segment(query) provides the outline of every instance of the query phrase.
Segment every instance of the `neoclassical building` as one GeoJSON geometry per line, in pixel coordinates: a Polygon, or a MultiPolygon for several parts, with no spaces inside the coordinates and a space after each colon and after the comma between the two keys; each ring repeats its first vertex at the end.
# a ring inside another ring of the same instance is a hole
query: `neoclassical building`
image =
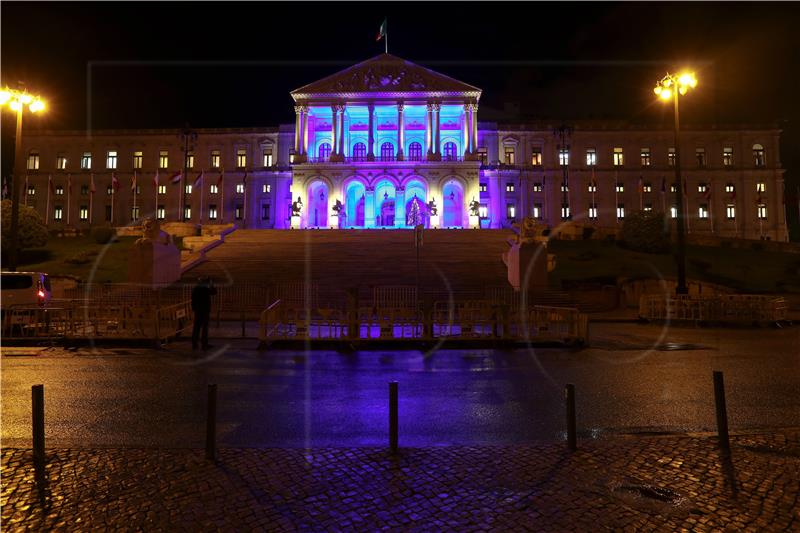
{"type": "MultiPolygon", "coordinates": [[[[619,228],[627,212],[654,209],[675,215],[675,151],[671,129],[618,122],[508,123],[478,121],[481,89],[385,53],[290,92],[295,103],[296,123],[269,128],[197,129],[190,136],[178,130],[68,131],[26,132],[23,143],[28,165],[21,198],[37,209],[51,227],[134,224],[145,216],[207,224],[233,222],[246,228],[408,228],[418,224],[441,228],[503,228],[524,216],[533,216],[554,227],[568,219],[606,229],[619,228]]],[[[684,126],[680,149],[688,232],[733,237],[787,239],[783,201],[783,175],[778,152],[780,130],[776,125],[684,126]]]]}

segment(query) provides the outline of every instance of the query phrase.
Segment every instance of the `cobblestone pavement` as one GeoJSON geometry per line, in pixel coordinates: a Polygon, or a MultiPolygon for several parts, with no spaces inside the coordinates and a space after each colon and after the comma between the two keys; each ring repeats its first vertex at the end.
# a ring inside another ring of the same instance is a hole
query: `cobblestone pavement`
{"type": "Polygon", "coordinates": [[[733,435],[731,460],[720,454],[713,438],[706,436],[643,436],[581,441],[577,452],[569,453],[563,444],[471,447],[403,448],[395,458],[378,448],[278,449],[222,449],[216,464],[204,461],[202,450],[160,449],[48,449],[47,486],[43,506],[35,484],[30,449],[3,449],[2,521],[4,530],[84,530],[107,529],[158,531],[191,530],[290,530],[543,531],[659,530],[800,531],[800,429],[733,435]]]}

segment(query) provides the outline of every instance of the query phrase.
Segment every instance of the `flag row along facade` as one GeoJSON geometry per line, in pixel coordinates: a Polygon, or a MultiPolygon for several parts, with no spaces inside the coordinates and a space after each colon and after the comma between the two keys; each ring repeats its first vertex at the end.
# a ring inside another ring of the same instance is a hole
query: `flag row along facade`
{"type": "MultiPolygon", "coordinates": [[[[606,229],[618,228],[631,210],[658,210],[676,216],[674,136],[671,129],[616,122],[576,121],[567,128],[553,122],[498,123],[477,121],[481,90],[386,53],[291,92],[295,105],[296,123],[268,128],[195,129],[188,145],[180,130],[47,131],[27,132],[22,139],[27,171],[22,182],[21,200],[39,212],[51,228],[133,224],[145,217],[209,224],[230,223],[249,228],[409,228],[418,224],[441,228],[501,228],[530,215],[553,227],[568,219],[606,229]]],[[[783,174],[778,153],[780,130],[777,125],[685,126],[681,133],[680,157],[688,232],[732,237],[786,240],[783,174]]]]}

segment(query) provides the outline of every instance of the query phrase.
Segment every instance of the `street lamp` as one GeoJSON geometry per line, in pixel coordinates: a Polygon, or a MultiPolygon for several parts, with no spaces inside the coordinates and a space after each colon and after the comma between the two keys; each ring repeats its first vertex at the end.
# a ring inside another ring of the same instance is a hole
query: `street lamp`
{"type": "Polygon", "coordinates": [[[17,90],[6,87],[0,91],[0,106],[7,106],[16,113],[15,156],[15,167],[12,177],[11,189],[12,205],[10,239],[11,244],[9,252],[8,270],[15,271],[17,267],[18,251],[19,216],[19,193],[20,177],[23,172],[23,162],[21,136],[22,132],[22,119],[25,106],[33,113],[44,111],[46,106],[42,99],[29,93],[25,90],[17,90]]]}
{"type": "Polygon", "coordinates": [[[681,177],[680,148],[680,126],[679,103],[680,97],[685,95],[690,88],[696,88],[697,80],[693,72],[685,72],[675,75],[668,73],[654,86],[654,93],[664,101],[668,101],[671,97],[674,101],[674,111],[675,179],[677,190],[677,233],[678,241],[676,258],[678,275],[676,294],[688,294],[688,289],[686,283],[685,231],[684,219],[685,215],[683,208],[683,185],[681,177]]]}

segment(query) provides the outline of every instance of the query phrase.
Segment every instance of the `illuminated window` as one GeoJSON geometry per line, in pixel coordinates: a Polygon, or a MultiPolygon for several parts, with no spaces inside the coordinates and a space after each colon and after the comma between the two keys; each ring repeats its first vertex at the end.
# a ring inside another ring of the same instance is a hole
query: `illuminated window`
{"type": "Polygon", "coordinates": [[[92,156],[91,152],[85,152],[82,154],[81,161],[81,169],[85,169],[86,170],[91,169],[92,157],[92,156]]]}
{"type": "Polygon", "coordinates": [[[729,167],[733,166],[733,147],[723,147],[723,164],[725,167],[729,167]]]}
{"type": "Polygon", "coordinates": [[[156,211],[157,215],[157,219],[162,220],[166,219],[165,218],[165,209],[164,205],[158,205],[156,211]]]}
{"type": "Polygon", "coordinates": [[[169,161],[168,152],[167,150],[162,150],[160,151],[159,152],[159,167],[160,169],[164,169],[168,168],[169,161]]]}
{"type": "Polygon", "coordinates": [[[242,220],[243,216],[243,205],[241,204],[236,204],[234,211],[235,219],[238,220],[242,220]]]}
{"type": "Polygon", "coordinates": [[[763,204],[758,204],[757,209],[757,217],[760,219],[767,219],[767,209],[766,205],[762,203],[763,204]]]}
{"type": "Polygon", "coordinates": [[[646,211],[652,211],[652,204],[648,203],[649,204],[644,204],[643,210],[646,211]]]}
{"type": "Polygon", "coordinates": [[[244,194],[245,190],[245,185],[242,183],[237,183],[236,185],[236,189],[235,189],[237,194],[244,194]]]}
{"type": "Polygon", "coordinates": [[[40,156],[38,151],[30,151],[28,156],[27,163],[27,170],[38,170],[40,162],[40,156]]]}
{"type": "MultiPolygon", "coordinates": [[[[329,161],[331,152],[331,145],[328,143],[321,143],[318,147],[317,153],[317,157],[318,161],[329,161]]],[[[354,149],[355,152],[355,146],[354,149]]]]}
{"type": "Polygon", "coordinates": [[[624,204],[620,203],[621,204],[617,204],[617,218],[622,220],[625,216],[625,211],[624,204]]]}
{"type": "Polygon", "coordinates": [[[564,183],[562,183],[561,186],[561,192],[569,192],[569,189],[568,184],[564,183]]]}
{"type": "Polygon", "coordinates": [[[533,192],[541,192],[543,191],[543,187],[542,184],[537,182],[533,184],[533,192]]]}
{"type": "Polygon", "coordinates": [[[764,147],[760,144],[753,144],[753,150],[754,166],[759,167],[765,167],[765,156],[764,147]]]}
{"type": "Polygon", "coordinates": [[[479,207],[479,218],[483,218],[484,219],[488,217],[488,208],[486,204],[480,204],[479,207]]]}
{"type": "Polygon", "coordinates": [[[567,204],[562,204],[561,209],[561,218],[562,220],[566,220],[570,218],[570,208],[567,204]]]}
{"type": "Polygon", "coordinates": [[[185,184],[185,188],[184,193],[187,194],[187,195],[192,193],[192,184],[185,184]]]}
{"type": "Polygon", "coordinates": [[[642,192],[647,193],[652,193],[652,186],[650,182],[644,182],[642,186],[642,192]]]}
{"type": "Polygon", "coordinates": [[[117,169],[117,155],[118,157],[117,151],[108,151],[107,156],[106,165],[107,169],[117,169]]]}
{"type": "Polygon", "coordinates": [[[295,159],[295,153],[293,149],[291,149],[289,155],[289,161],[290,163],[294,163],[295,159]]]}
{"type": "Polygon", "coordinates": [[[513,204],[507,204],[507,218],[511,219],[515,218],[515,205],[513,204]]]}
{"type": "Polygon", "coordinates": [[[670,192],[672,193],[676,193],[677,191],[677,186],[675,184],[671,184],[673,185],[670,185],[670,192]]]}
{"type": "Polygon", "coordinates": [[[236,167],[242,169],[247,166],[247,150],[244,148],[238,148],[236,156],[236,167]]]}
{"type": "Polygon", "coordinates": [[[651,153],[649,148],[641,148],[640,152],[641,166],[645,167],[646,166],[650,166],[651,164],[651,153]]]}
{"type": "Polygon", "coordinates": [[[480,183],[479,186],[479,192],[487,192],[487,187],[486,183],[480,183]]]}
{"type": "Polygon", "coordinates": [[[58,221],[62,220],[63,214],[63,210],[62,206],[55,206],[54,209],[54,220],[58,221]]]}
{"type": "Polygon", "coordinates": [[[671,218],[677,218],[677,207],[673,205],[673,206],[670,207],[670,214],[671,218]]]}
{"type": "Polygon", "coordinates": [[[478,150],[478,155],[482,165],[487,165],[488,163],[488,149],[485,147],[479,147],[478,150]]]}
{"type": "Polygon", "coordinates": [[[766,184],[763,182],[760,182],[756,183],[756,192],[766,192],[766,184]]]}
{"type": "Polygon", "coordinates": [[[386,162],[387,161],[394,161],[394,146],[390,142],[386,142],[381,145],[381,160],[386,162]]]}
{"type": "Polygon", "coordinates": [[[79,220],[84,221],[88,220],[89,210],[88,211],[88,206],[84,205],[81,205],[79,209],[79,220]]]}
{"type": "Polygon", "coordinates": [[[695,151],[697,164],[698,167],[702,168],[706,166],[705,149],[701,147],[697,147],[695,151]]]}
{"type": "Polygon", "coordinates": [[[735,187],[733,184],[729,183],[725,185],[725,192],[728,193],[734,193],[735,191],[735,187]]]}
{"type": "Polygon", "coordinates": [[[533,207],[533,217],[537,219],[542,219],[543,215],[542,203],[535,203],[533,207]]]}
{"type": "Polygon", "coordinates": [[[507,183],[506,186],[506,192],[513,192],[515,191],[515,187],[514,183],[507,183]]]}
{"type": "Polygon", "coordinates": [[[189,205],[184,205],[184,211],[183,216],[184,220],[188,220],[191,219],[191,206],[189,205]]]}
{"type": "Polygon", "coordinates": [[[209,190],[211,195],[212,194],[217,194],[218,192],[218,185],[216,184],[211,184],[209,190]]]}
{"type": "Polygon", "coordinates": [[[208,216],[210,220],[216,220],[217,218],[217,208],[216,204],[210,204],[209,207],[209,211],[208,216]]]}
{"type": "Polygon", "coordinates": [[[558,154],[559,160],[559,165],[562,166],[567,166],[569,163],[569,151],[566,149],[560,149],[558,154]]]}
{"type": "Polygon", "coordinates": [[[66,156],[62,153],[57,154],[57,161],[56,168],[59,170],[65,170],[66,168],[67,160],[66,156]]]}
{"type": "Polygon", "coordinates": [[[734,204],[727,204],[726,207],[726,218],[731,220],[735,219],[736,209],[734,204]]]}
{"type": "Polygon", "coordinates": [[[615,189],[617,193],[623,193],[624,191],[624,184],[617,181],[615,189]]]}
{"type": "Polygon", "coordinates": [[[697,191],[700,193],[704,193],[707,192],[708,188],[707,184],[703,183],[699,183],[697,187],[697,191]]]}
{"type": "Polygon", "coordinates": [[[35,186],[31,184],[30,183],[27,187],[27,195],[29,196],[31,196],[35,195],[35,186]]]}
{"type": "Polygon", "coordinates": [[[456,161],[458,158],[458,152],[456,144],[452,142],[445,143],[443,148],[444,152],[444,159],[447,161],[456,161]]]}
{"type": "Polygon", "coordinates": [[[706,204],[700,204],[698,210],[698,218],[703,219],[707,219],[709,215],[708,210],[708,205],[706,204]]]}
{"type": "Polygon", "coordinates": [[[159,195],[163,195],[166,194],[166,185],[158,185],[158,193],[159,195]]]}
{"type": "Polygon", "coordinates": [[[408,149],[409,153],[409,160],[414,161],[422,161],[422,147],[421,143],[417,142],[411,142],[408,149]]]}
{"type": "Polygon", "coordinates": [[[596,149],[592,148],[586,150],[586,165],[589,166],[595,166],[597,163],[597,158],[596,149]]]}
{"type": "Polygon", "coordinates": [[[534,166],[541,166],[542,164],[542,153],[541,148],[535,148],[532,150],[531,159],[531,165],[534,166]]]}
{"type": "Polygon", "coordinates": [[[262,154],[262,163],[263,167],[273,167],[273,158],[272,149],[263,149],[262,154]]]}
{"type": "Polygon", "coordinates": [[[675,166],[676,159],[676,155],[675,148],[669,148],[668,151],[668,166],[673,167],[675,166]]]}
{"type": "Polygon", "coordinates": [[[587,192],[592,193],[596,193],[597,191],[597,186],[591,182],[590,182],[587,187],[587,192]]]}
{"type": "Polygon", "coordinates": [[[136,169],[141,169],[143,164],[143,152],[141,151],[135,151],[133,154],[133,168],[136,169]]]}
{"type": "Polygon", "coordinates": [[[589,207],[589,218],[592,219],[597,219],[598,215],[598,210],[596,204],[594,204],[589,207]]]}
{"type": "Polygon", "coordinates": [[[64,190],[63,186],[59,185],[55,187],[54,194],[57,195],[62,195],[64,194],[64,190]]]}
{"type": "MultiPolygon", "coordinates": [[[[367,148],[365,143],[359,143],[354,144],[352,155],[354,161],[366,161],[367,148]]],[[[330,153],[330,144],[329,146],[328,151],[330,153]]]]}
{"type": "Polygon", "coordinates": [[[620,147],[615,147],[613,150],[613,166],[624,166],[624,158],[623,149],[620,147]]]}
{"type": "Polygon", "coordinates": [[[140,207],[138,206],[132,206],[131,209],[131,220],[136,222],[139,218],[140,214],[140,207]]]}
{"type": "Polygon", "coordinates": [[[189,151],[186,155],[185,161],[186,169],[190,169],[194,168],[194,165],[195,155],[193,151],[189,151]]]}
{"type": "Polygon", "coordinates": [[[262,187],[262,193],[266,194],[271,192],[271,185],[269,184],[263,184],[262,187]]]}
{"type": "Polygon", "coordinates": [[[210,164],[211,168],[220,168],[221,153],[220,150],[213,150],[211,151],[210,160],[210,164]]]}
{"type": "Polygon", "coordinates": [[[515,165],[515,146],[504,146],[504,163],[507,165],[515,165]]]}

